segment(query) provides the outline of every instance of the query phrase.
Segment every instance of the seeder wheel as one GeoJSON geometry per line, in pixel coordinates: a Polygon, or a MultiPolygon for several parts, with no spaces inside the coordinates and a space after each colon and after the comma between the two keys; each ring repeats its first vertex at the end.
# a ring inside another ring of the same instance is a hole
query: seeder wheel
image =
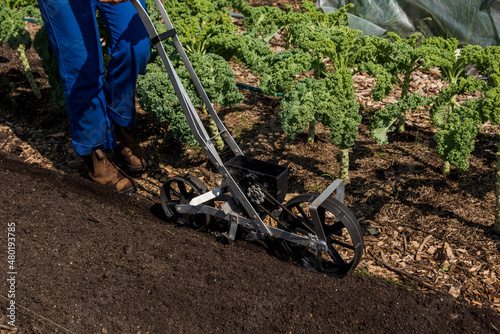
{"type": "Polygon", "coordinates": [[[181,225],[186,225],[197,230],[201,229],[209,223],[210,219],[210,215],[206,214],[181,214],[176,211],[175,205],[180,204],[187,204],[194,198],[209,191],[208,189],[202,181],[188,173],[178,175],[167,180],[161,189],[160,195],[162,207],[168,218],[172,219],[177,223],[181,225]]]}
{"type": "MultiPolygon", "coordinates": [[[[287,253],[308,269],[331,276],[340,277],[347,275],[358,265],[362,255],[364,246],[362,233],[358,221],[350,210],[337,200],[329,198],[317,209],[326,235],[328,248],[328,252],[315,252],[304,246],[300,246],[288,241],[283,241],[283,245],[287,253]]],[[[320,195],[314,194],[303,194],[293,198],[285,205],[296,217],[284,211],[280,218],[285,224],[288,231],[318,240],[308,206],[320,195]]]]}

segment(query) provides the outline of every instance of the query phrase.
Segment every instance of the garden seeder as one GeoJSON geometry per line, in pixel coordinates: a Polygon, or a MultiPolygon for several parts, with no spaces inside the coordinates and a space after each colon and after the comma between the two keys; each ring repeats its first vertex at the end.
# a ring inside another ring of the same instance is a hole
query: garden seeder
{"type": "Polygon", "coordinates": [[[279,165],[245,156],[219,118],[201,84],[182,46],[167,14],[160,0],[154,1],[167,28],[166,33],[158,34],[149,16],[138,0],[131,0],[146,28],[150,36],[151,44],[155,46],[165,66],[190,127],[196,139],[223,178],[220,188],[209,191],[205,184],[191,174],[183,174],[170,178],[161,188],[161,205],[167,216],[181,224],[200,229],[206,226],[212,217],[222,221],[227,228],[225,235],[230,240],[235,240],[236,236],[249,240],[272,238],[279,242],[286,254],[308,268],[317,272],[337,277],[341,277],[351,272],[359,262],[364,249],[362,232],[358,222],[353,213],[343,204],[344,194],[344,180],[337,179],[320,194],[301,194],[283,204],[287,191],[288,168],[279,165]],[[208,133],[186,92],[161,42],[165,39],[171,39],[208,111],[218,128],[219,133],[212,138],[208,133]],[[212,141],[218,136],[222,137],[235,155],[230,161],[223,162],[212,141]],[[330,196],[335,192],[336,198],[330,196]]]}

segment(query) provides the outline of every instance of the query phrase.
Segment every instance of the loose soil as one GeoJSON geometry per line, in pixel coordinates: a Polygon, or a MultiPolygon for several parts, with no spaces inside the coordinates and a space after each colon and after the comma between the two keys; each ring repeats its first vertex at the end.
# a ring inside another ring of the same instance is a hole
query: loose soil
{"type": "MultiPolygon", "coordinates": [[[[199,178],[211,189],[217,187],[221,179],[200,149],[187,147],[173,139],[168,126],[139,110],[138,125],[131,131],[150,156],[149,172],[135,176],[140,188],[137,194],[123,195],[112,193],[88,180],[82,162],[71,147],[69,126],[65,115],[58,113],[50,103],[50,90],[36,53],[28,49],[28,56],[43,97],[40,102],[33,97],[16,52],[0,44],[0,178],[3,186],[0,195],[0,213],[4,226],[0,231],[5,236],[8,221],[16,223],[16,326],[17,333],[71,332],[76,333],[125,333],[292,332],[445,332],[498,333],[500,328],[500,240],[493,232],[495,159],[498,128],[486,125],[476,140],[470,169],[464,172],[453,170],[448,178],[441,174],[441,160],[436,152],[433,137],[435,132],[426,109],[409,115],[406,134],[390,136],[390,145],[378,146],[369,136],[369,123],[372,111],[398,99],[398,90],[382,102],[374,102],[369,91],[375,80],[361,73],[355,76],[356,92],[364,119],[356,145],[351,149],[350,182],[346,189],[346,204],[358,218],[365,234],[366,254],[354,274],[342,279],[334,279],[313,273],[295,264],[281,260],[264,244],[239,240],[228,245],[218,242],[213,234],[178,227],[166,220],[159,206],[159,187],[170,177],[187,171],[199,178]]],[[[279,99],[242,89],[245,99],[238,107],[217,110],[219,115],[246,155],[286,166],[290,169],[289,195],[323,191],[339,172],[338,150],[329,143],[326,129],[319,126],[315,144],[307,144],[304,135],[292,140],[283,133],[278,118],[279,99]]],[[[434,96],[443,85],[435,71],[415,73],[412,90],[434,96]]],[[[0,330],[6,332],[7,266],[5,261],[2,279],[0,330]]],[[[258,86],[258,80],[239,64],[231,63],[238,82],[258,86]]],[[[298,5],[297,1],[259,1],[261,5],[298,5]]],[[[226,150],[221,156],[225,159],[232,157],[226,150]]],[[[2,242],[2,249],[7,252],[7,242],[2,242]]]]}
{"type": "MultiPolygon", "coordinates": [[[[179,228],[162,220],[159,206],[139,195],[122,195],[107,190],[75,174],[67,175],[28,165],[17,158],[0,152],[0,181],[4,187],[0,197],[2,221],[16,223],[16,323],[20,333],[47,333],[56,331],[74,333],[299,333],[370,332],[441,333],[446,331],[470,333],[496,333],[500,319],[493,311],[459,304],[451,296],[418,293],[388,280],[360,274],[335,279],[310,272],[292,263],[282,262],[257,244],[241,241],[228,245],[217,242],[211,234],[179,228]]],[[[2,293],[2,315],[9,303],[2,293]]],[[[1,282],[6,282],[8,276],[3,269],[1,282]]],[[[8,284],[2,283],[2,290],[7,292],[8,284]]]]}

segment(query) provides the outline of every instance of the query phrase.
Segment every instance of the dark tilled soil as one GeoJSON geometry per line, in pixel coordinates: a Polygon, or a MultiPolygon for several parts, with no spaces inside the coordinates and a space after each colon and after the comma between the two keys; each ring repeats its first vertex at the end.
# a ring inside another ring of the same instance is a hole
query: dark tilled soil
{"type": "MultiPolygon", "coordinates": [[[[357,274],[335,279],[310,272],[294,264],[281,261],[256,244],[240,241],[228,245],[217,242],[213,235],[175,226],[163,220],[156,204],[137,195],[122,195],[111,192],[77,175],[63,174],[25,164],[16,157],[0,152],[0,214],[3,226],[1,232],[5,236],[8,222],[15,222],[17,287],[16,297],[18,333],[49,333],[53,332],[84,333],[302,333],[362,332],[429,333],[459,332],[466,333],[497,333],[500,319],[493,311],[465,306],[444,295],[417,293],[408,288],[383,279],[357,274]]],[[[6,315],[6,270],[1,270],[2,307],[0,315],[6,315]]],[[[2,241],[2,253],[6,253],[6,243],[2,241]]]]}
{"type": "MultiPolygon", "coordinates": [[[[140,186],[138,194],[128,196],[111,193],[87,180],[81,159],[71,148],[69,126],[65,115],[57,112],[50,102],[50,89],[39,59],[33,49],[27,51],[34,76],[42,91],[43,100],[34,99],[15,50],[0,44],[0,201],[1,235],[6,236],[8,223],[16,223],[16,333],[223,333],[396,332],[499,332],[500,320],[493,310],[500,312],[500,238],[492,232],[495,203],[495,164],[500,128],[485,125],[476,139],[468,171],[453,170],[449,176],[442,175],[442,160],[437,154],[433,137],[437,129],[430,123],[427,109],[408,114],[406,134],[390,134],[390,145],[380,146],[368,136],[372,112],[398,100],[399,90],[380,103],[372,100],[370,90],[376,81],[362,73],[354,75],[356,93],[363,117],[359,138],[350,152],[350,182],[346,189],[346,204],[359,220],[364,233],[366,251],[355,274],[339,280],[311,273],[291,263],[281,261],[264,244],[241,241],[228,245],[217,242],[213,234],[178,228],[166,221],[158,208],[160,188],[167,178],[189,171],[213,190],[220,184],[220,176],[200,149],[188,147],[174,140],[168,125],[139,110],[138,125],[131,132],[148,154],[150,170],[135,177],[140,186]]],[[[292,140],[283,133],[278,115],[280,99],[242,89],[246,101],[234,108],[216,109],[245,155],[287,166],[290,171],[288,193],[321,192],[339,172],[338,150],[328,142],[328,128],[318,126],[315,144],[306,144],[305,133],[292,140]]],[[[436,73],[418,71],[413,78],[410,90],[434,97],[445,84],[436,73]]],[[[7,333],[7,261],[4,257],[0,278],[0,334],[7,333]]],[[[259,79],[237,62],[230,62],[238,82],[258,86],[259,79]]],[[[300,6],[300,0],[251,0],[251,5],[300,6]]],[[[225,161],[233,156],[227,150],[220,154],[225,161]]],[[[0,244],[5,255],[8,241],[5,237],[0,244]]],[[[38,26],[28,23],[29,30],[34,32],[38,26]]]]}

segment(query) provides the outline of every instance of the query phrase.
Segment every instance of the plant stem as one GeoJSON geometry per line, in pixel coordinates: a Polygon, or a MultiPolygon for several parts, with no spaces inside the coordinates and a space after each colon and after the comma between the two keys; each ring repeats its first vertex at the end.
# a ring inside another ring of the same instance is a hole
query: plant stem
{"type": "MultiPolygon", "coordinates": [[[[411,66],[407,71],[405,71],[404,77],[404,81],[402,87],[402,92],[401,99],[402,99],[408,94],[412,77],[411,77],[413,70],[411,66]]],[[[405,130],[406,116],[406,110],[402,110],[400,115],[398,118],[398,132],[402,134],[405,130]]]]}
{"type": "Polygon", "coordinates": [[[450,162],[448,161],[444,161],[443,164],[443,174],[445,175],[449,175],[450,173],[450,162]]]}
{"type": "MultiPolygon", "coordinates": [[[[317,123],[315,119],[314,119],[309,122],[309,129],[308,133],[307,140],[309,143],[314,143],[315,131],[316,123],[317,123]]],[[[319,68],[315,68],[314,71],[314,77],[316,80],[320,80],[320,77],[321,71],[319,68]]]]}
{"type": "Polygon", "coordinates": [[[404,133],[405,131],[405,126],[406,118],[405,111],[403,111],[398,118],[398,132],[400,133],[404,133]]]}
{"type": "Polygon", "coordinates": [[[341,152],[341,161],[340,174],[340,178],[344,180],[347,183],[349,180],[349,153],[348,149],[342,149],[341,152]]]}
{"type": "Polygon", "coordinates": [[[22,44],[20,44],[17,50],[24,69],[25,71],[26,76],[30,84],[32,90],[34,94],[37,99],[41,99],[43,97],[42,96],[31,71],[30,65],[25,52],[25,46],[22,44]]]}
{"type": "Polygon", "coordinates": [[[314,71],[314,78],[317,80],[321,79],[321,70],[319,68],[315,68],[314,71]]]}
{"type": "Polygon", "coordinates": [[[495,217],[495,222],[493,228],[496,233],[500,235],[500,138],[499,141],[497,145],[497,162],[496,166],[497,170],[496,175],[496,183],[495,187],[496,191],[496,196],[495,217]]]}
{"type": "MultiPolygon", "coordinates": [[[[214,142],[216,149],[220,152],[222,152],[224,149],[224,142],[221,136],[217,136],[214,138],[214,142]]],[[[212,135],[214,135],[218,133],[218,128],[215,122],[212,117],[209,117],[209,127],[212,133],[212,135]]],[[[205,105],[203,105],[203,112],[206,114],[208,114],[208,112],[205,105]]]]}
{"type": "Polygon", "coordinates": [[[309,143],[314,143],[315,132],[316,120],[315,121],[314,119],[309,122],[309,129],[307,139],[309,143]]]}

